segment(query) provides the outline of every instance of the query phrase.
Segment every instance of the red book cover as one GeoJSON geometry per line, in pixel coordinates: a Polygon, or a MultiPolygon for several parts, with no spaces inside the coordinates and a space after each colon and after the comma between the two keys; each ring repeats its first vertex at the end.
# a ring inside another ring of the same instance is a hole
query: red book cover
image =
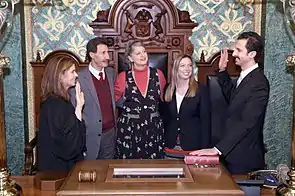
{"type": "Polygon", "coordinates": [[[219,156],[200,156],[190,155],[186,155],[184,159],[184,162],[189,165],[192,164],[210,165],[209,164],[215,165],[219,164],[219,156]]]}

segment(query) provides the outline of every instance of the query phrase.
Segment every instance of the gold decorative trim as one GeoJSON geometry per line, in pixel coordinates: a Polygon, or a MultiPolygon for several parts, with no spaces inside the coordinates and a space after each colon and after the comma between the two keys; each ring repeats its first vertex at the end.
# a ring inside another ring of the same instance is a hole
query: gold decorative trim
{"type": "Polygon", "coordinates": [[[261,0],[255,0],[254,5],[254,31],[261,35],[261,30],[262,14],[262,6],[263,6],[261,2],[261,0]]]}
{"type": "Polygon", "coordinates": [[[32,48],[32,25],[31,10],[31,6],[25,6],[24,9],[24,14],[26,19],[25,21],[25,25],[26,29],[25,30],[26,50],[26,70],[27,82],[26,80],[27,88],[27,100],[28,118],[29,138],[29,140],[33,139],[35,135],[35,125],[34,120],[35,116],[34,111],[34,104],[33,77],[32,68],[30,64],[30,63],[33,59],[32,60],[33,55],[32,48]]]}

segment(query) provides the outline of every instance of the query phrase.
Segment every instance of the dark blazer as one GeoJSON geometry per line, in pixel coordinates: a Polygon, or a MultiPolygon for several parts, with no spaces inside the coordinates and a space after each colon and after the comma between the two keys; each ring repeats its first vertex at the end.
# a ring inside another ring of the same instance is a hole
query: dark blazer
{"type": "Polygon", "coordinates": [[[77,119],[75,113],[75,109],[70,102],[57,97],[51,96],[42,104],[41,109],[39,126],[38,135],[37,153],[38,153],[37,159],[38,167],[38,171],[70,171],[74,164],[80,160],[83,160],[83,151],[85,151],[85,134],[86,130],[84,122],[77,119]]]}
{"type": "Polygon", "coordinates": [[[228,169],[232,173],[245,173],[264,168],[265,164],[265,160],[264,157],[265,151],[263,139],[263,127],[266,109],[269,97],[269,82],[261,70],[258,67],[248,74],[242,81],[237,88],[235,84],[231,81],[229,76],[226,71],[217,74],[221,88],[226,99],[229,103],[228,110],[224,112],[227,116],[225,124],[225,128],[222,133],[222,139],[215,145],[221,152],[228,169]]]}
{"type": "Polygon", "coordinates": [[[204,148],[208,148],[210,145],[210,113],[209,92],[205,85],[198,84],[198,91],[194,97],[184,97],[180,107],[179,114],[177,111],[176,98],[175,91],[171,102],[165,102],[161,103],[160,111],[164,122],[165,146],[169,148],[175,148],[178,132],[180,139],[180,144],[183,150],[194,150],[204,148]]]}

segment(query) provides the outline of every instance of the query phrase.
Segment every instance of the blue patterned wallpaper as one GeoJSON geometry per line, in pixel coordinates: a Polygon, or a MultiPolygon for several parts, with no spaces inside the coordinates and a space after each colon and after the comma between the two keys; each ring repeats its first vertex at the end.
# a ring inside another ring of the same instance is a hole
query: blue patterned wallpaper
{"type": "Polygon", "coordinates": [[[10,57],[11,62],[9,71],[7,75],[4,75],[4,87],[5,121],[7,146],[7,162],[8,166],[12,173],[20,175],[24,160],[24,136],[25,132],[24,127],[24,111],[23,98],[24,100],[23,91],[22,61],[21,42],[21,36],[20,17],[19,13],[14,19],[13,28],[8,40],[6,42],[2,53],[10,57]]]}
{"type": "MultiPolygon", "coordinates": [[[[265,128],[265,139],[268,145],[267,161],[270,167],[275,167],[278,162],[289,162],[290,146],[291,113],[292,83],[292,76],[285,73],[284,57],[292,51],[292,46],[283,27],[283,21],[275,5],[270,3],[267,6],[268,15],[267,13],[265,72],[270,81],[271,87],[271,98],[267,112],[265,128]]],[[[26,19],[26,28],[25,32],[27,42],[25,55],[29,63],[36,54],[38,49],[43,57],[52,50],[61,49],[68,49],[75,52],[84,60],[85,52],[85,46],[88,40],[93,37],[92,30],[87,24],[91,21],[95,19],[97,10],[106,9],[116,1],[114,0],[93,1],[90,0],[86,1],[70,1],[70,8],[63,11],[60,11],[52,7],[48,7],[36,6],[24,9],[30,17],[26,19]]],[[[240,7],[233,4],[234,0],[223,1],[219,0],[172,0],[181,9],[188,10],[192,16],[192,19],[200,24],[194,31],[191,40],[195,46],[195,56],[197,59],[201,50],[206,51],[206,59],[221,48],[226,47],[230,47],[238,34],[242,31],[252,30],[260,24],[255,23],[255,18],[261,17],[255,6],[248,6],[240,7]]],[[[5,77],[5,115],[7,136],[8,156],[8,164],[14,174],[19,174],[23,164],[23,154],[24,134],[23,95],[21,51],[20,43],[21,37],[19,14],[15,23],[16,27],[5,48],[4,52],[10,56],[13,65],[9,75],[5,77]]],[[[31,84],[32,85],[29,71],[27,85],[29,89],[31,84]]],[[[30,105],[32,99],[29,94],[28,101],[30,105]]],[[[32,111],[29,104],[29,119],[32,111]]],[[[27,72],[30,70],[27,64],[27,72]]],[[[33,129],[29,130],[33,135],[33,129]]]]}
{"type": "Polygon", "coordinates": [[[280,163],[291,164],[291,136],[292,118],[293,88],[293,76],[286,72],[285,60],[287,55],[291,54],[294,49],[294,45],[291,41],[290,36],[287,32],[283,15],[282,4],[278,1],[268,0],[266,11],[267,9],[266,20],[266,27],[265,60],[264,71],[270,83],[270,97],[265,122],[264,131],[265,141],[269,150],[266,156],[267,162],[271,168],[275,168],[280,163]]]}
{"type": "MultiPolygon", "coordinates": [[[[85,55],[85,47],[88,40],[94,36],[92,30],[87,24],[96,18],[97,10],[106,9],[116,1],[114,0],[104,0],[97,2],[96,1],[70,1],[70,7],[62,10],[52,7],[48,7],[36,6],[31,9],[33,43],[32,48],[33,56],[37,51],[41,51],[41,56],[44,56],[51,51],[57,49],[68,49],[74,52],[84,59],[85,55]]],[[[179,9],[190,11],[191,19],[199,23],[199,26],[193,30],[193,34],[191,40],[195,47],[195,51],[194,55],[197,60],[203,50],[207,58],[216,52],[221,48],[227,47],[231,47],[237,35],[243,31],[254,30],[254,17],[257,11],[254,5],[241,6],[233,0],[224,1],[220,0],[211,0],[207,1],[201,0],[171,0],[179,9]]]]}
{"type": "Polygon", "coordinates": [[[195,45],[195,50],[194,55],[197,60],[203,50],[204,51],[207,59],[217,52],[222,48],[231,48],[234,42],[237,37],[241,32],[255,29],[254,16],[257,11],[253,5],[242,7],[232,1],[234,0],[226,1],[214,0],[210,1],[196,0],[192,1],[186,0],[173,0],[174,4],[180,9],[189,11],[191,18],[200,25],[194,29],[192,34],[191,41],[195,45]]]}

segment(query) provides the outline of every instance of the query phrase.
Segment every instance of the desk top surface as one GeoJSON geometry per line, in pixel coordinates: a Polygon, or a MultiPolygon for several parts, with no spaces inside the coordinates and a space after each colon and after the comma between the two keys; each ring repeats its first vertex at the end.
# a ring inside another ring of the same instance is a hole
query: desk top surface
{"type": "MultiPolygon", "coordinates": [[[[222,165],[219,165],[213,168],[200,168],[193,165],[186,166],[183,161],[173,160],[112,160],[104,161],[83,161],[77,164],[70,173],[65,181],[59,191],[42,191],[35,188],[33,184],[29,185],[23,185],[24,181],[29,179],[33,181],[34,176],[25,176],[13,178],[23,187],[23,195],[38,196],[40,195],[45,196],[61,195],[59,196],[80,195],[92,195],[96,194],[111,195],[169,195],[204,195],[208,194],[215,195],[243,195],[243,193],[235,183],[230,175],[222,165]],[[187,167],[190,173],[189,180],[178,181],[168,181],[164,179],[163,182],[158,181],[146,182],[138,181],[140,182],[126,182],[124,178],[121,183],[119,178],[117,182],[108,181],[105,179],[110,178],[109,174],[112,168],[116,167],[121,164],[124,167],[130,168],[149,165],[152,169],[155,165],[157,168],[161,167],[165,168],[170,167],[187,167]],[[92,182],[78,183],[78,175],[79,171],[87,171],[95,169],[97,173],[97,178],[96,182],[92,182]]],[[[262,188],[261,195],[275,195],[274,190],[262,188]]],[[[236,179],[245,179],[247,175],[238,175],[232,177],[236,179]]]]}
{"type": "Polygon", "coordinates": [[[244,195],[237,184],[235,184],[229,173],[220,165],[208,168],[203,168],[193,165],[187,165],[181,160],[101,160],[98,161],[82,161],[77,164],[70,173],[57,194],[57,195],[62,196],[103,194],[108,195],[120,194],[127,195],[171,195],[202,195],[206,194],[211,195],[244,195]],[[134,178],[114,178],[113,175],[114,168],[135,168],[145,168],[163,170],[171,168],[183,168],[185,174],[183,178],[134,178]],[[90,182],[78,183],[79,171],[89,171],[92,170],[96,170],[97,178],[95,182],[90,182]]]}

